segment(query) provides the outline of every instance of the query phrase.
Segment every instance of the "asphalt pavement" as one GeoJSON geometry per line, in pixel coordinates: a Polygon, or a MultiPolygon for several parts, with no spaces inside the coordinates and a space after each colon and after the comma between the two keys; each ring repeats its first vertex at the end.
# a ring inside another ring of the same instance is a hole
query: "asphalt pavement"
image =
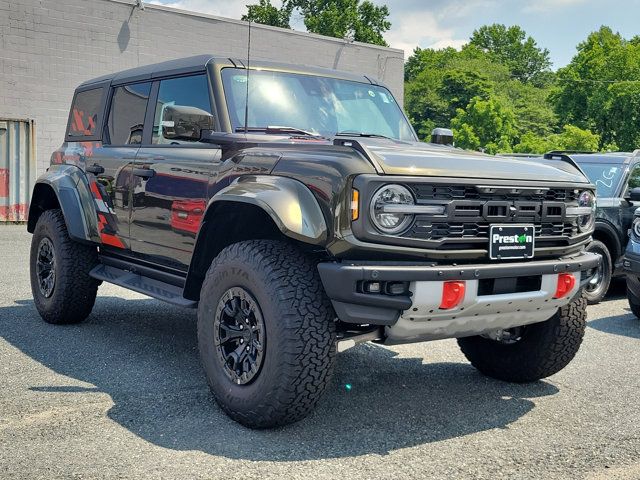
{"type": "Polygon", "coordinates": [[[39,318],[31,298],[28,276],[29,236],[23,226],[0,226],[0,478],[139,478],[286,479],[461,478],[640,479],[640,321],[631,315],[620,284],[601,305],[589,307],[589,323],[585,340],[575,360],[562,373],[529,385],[513,385],[483,377],[468,364],[452,340],[387,348],[364,344],[339,355],[335,379],[315,412],[302,422],[277,430],[251,431],[228,419],[213,401],[199,363],[196,346],[196,320],[194,311],[179,309],[114,286],[102,285],[93,313],[85,323],[72,326],[49,326],[39,318]]]}

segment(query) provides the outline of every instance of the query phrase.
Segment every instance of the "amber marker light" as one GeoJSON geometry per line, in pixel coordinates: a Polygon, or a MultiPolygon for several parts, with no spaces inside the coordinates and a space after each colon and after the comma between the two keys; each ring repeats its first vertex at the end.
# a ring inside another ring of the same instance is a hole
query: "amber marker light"
{"type": "Polygon", "coordinates": [[[353,188],[352,193],[351,205],[352,221],[358,220],[359,216],[359,191],[353,188]]]}

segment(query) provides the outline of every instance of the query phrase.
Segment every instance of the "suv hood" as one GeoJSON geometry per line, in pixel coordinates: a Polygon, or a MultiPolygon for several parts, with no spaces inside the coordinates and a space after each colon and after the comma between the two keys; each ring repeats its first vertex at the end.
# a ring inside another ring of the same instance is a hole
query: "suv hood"
{"type": "Polygon", "coordinates": [[[496,179],[575,183],[589,183],[589,181],[575,165],[562,160],[548,160],[541,158],[499,157],[441,145],[418,142],[404,142],[387,139],[371,138],[358,138],[359,143],[366,146],[385,174],[398,175],[496,179]]]}

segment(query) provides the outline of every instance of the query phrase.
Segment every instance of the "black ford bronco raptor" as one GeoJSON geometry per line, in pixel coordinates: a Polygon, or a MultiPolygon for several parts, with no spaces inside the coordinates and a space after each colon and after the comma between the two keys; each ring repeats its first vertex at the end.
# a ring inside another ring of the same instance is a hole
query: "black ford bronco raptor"
{"type": "Polygon", "coordinates": [[[78,87],[73,98],[65,141],[34,188],[27,227],[33,234],[30,264],[35,306],[45,321],[57,324],[79,323],[90,315],[100,282],[109,282],[178,305],[197,308],[199,351],[208,382],[220,407],[241,424],[258,428],[287,424],[305,417],[314,407],[329,382],[337,351],[367,340],[390,345],[455,337],[469,361],[486,375],[511,382],[530,382],[554,374],[566,366],[577,352],[584,333],[586,302],[582,292],[601,258],[584,250],[594,229],[595,188],[570,158],[534,160],[488,156],[435,143],[421,143],[390,91],[371,78],[332,71],[266,63],[246,65],[240,60],[198,56],[134,69],[94,79],[78,87]]]}

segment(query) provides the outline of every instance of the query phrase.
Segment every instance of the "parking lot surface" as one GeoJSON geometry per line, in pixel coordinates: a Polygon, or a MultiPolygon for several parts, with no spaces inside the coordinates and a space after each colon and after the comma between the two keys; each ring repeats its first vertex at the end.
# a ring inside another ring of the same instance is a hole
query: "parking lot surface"
{"type": "Polygon", "coordinates": [[[200,367],[196,347],[196,320],[194,311],[182,310],[108,284],[101,287],[93,313],[85,323],[73,326],[49,326],[40,319],[31,300],[28,276],[29,237],[24,226],[0,226],[0,478],[169,478],[264,479],[479,478],[621,478],[640,478],[640,321],[630,314],[620,286],[600,305],[589,307],[589,325],[580,353],[566,369],[549,379],[528,385],[513,385],[483,377],[468,364],[452,340],[385,348],[374,345],[360,346],[339,355],[335,379],[316,411],[306,421],[272,431],[251,431],[229,420],[214,403],[200,367]]]}

